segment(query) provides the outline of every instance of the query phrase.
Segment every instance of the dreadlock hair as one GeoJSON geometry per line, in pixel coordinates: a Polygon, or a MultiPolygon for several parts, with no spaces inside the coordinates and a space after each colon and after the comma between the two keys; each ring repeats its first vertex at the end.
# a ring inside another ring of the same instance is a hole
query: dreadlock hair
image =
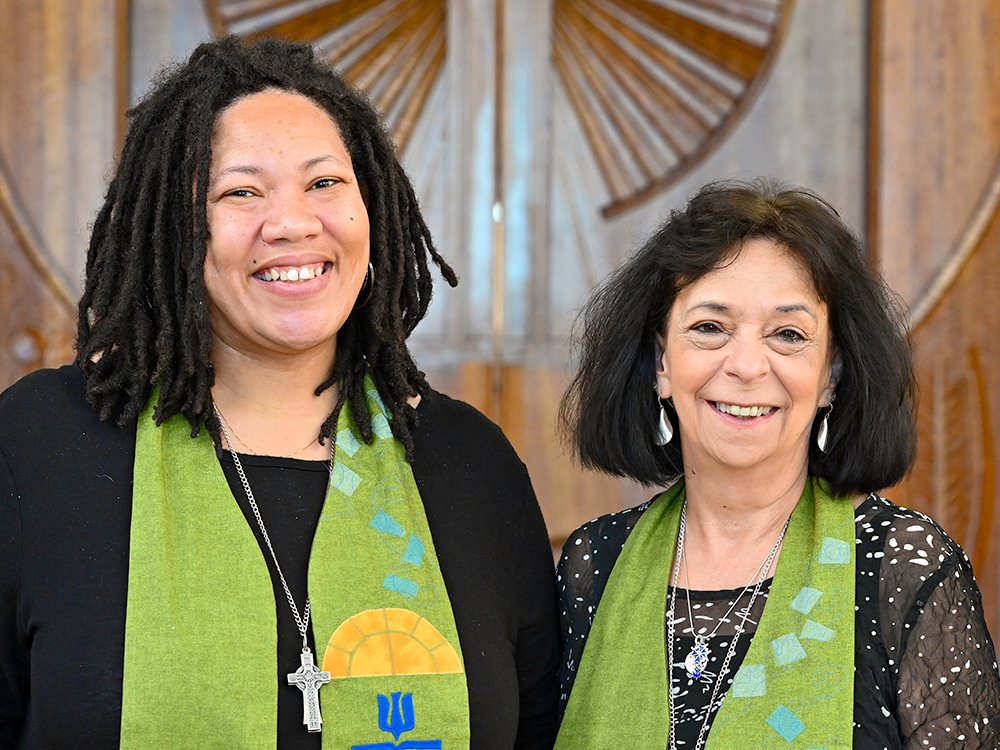
{"type": "Polygon", "coordinates": [[[160,390],[154,413],[158,424],[182,413],[197,436],[203,423],[219,443],[219,426],[212,408],[213,365],[204,268],[208,243],[207,198],[214,126],[220,113],[240,98],[269,89],[301,94],[331,115],[349,152],[369,215],[371,260],[375,278],[368,303],[354,309],[338,333],[336,359],[329,378],[317,387],[317,395],[337,383],[341,384],[334,410],[321,427],[320,441],[335,436],[337,421],[346,401],[366,442],[373,438],[362,381],[370,372],[392,417],[392,430],[412,459],[415,412],[406,399],[430,388],[406,346],[406,339],[425,314],[433,292],[428,256],[452,287],[458,283],[454,272],[437,251],[420,212],[416,195],[379,117],[366,98],[315,57],[312,47],[270,39],[247,45],[232,35],[198,45],[187,61],[169,66],[159,74],[148,94],[128,113],[130,123],[120,160],[93,228],[87,256],[85,285],[78,309],[77,363],[85,377],[87,398],[102,420],[115,418],[121,426],[137,419],[158,384],[160,390]]]}

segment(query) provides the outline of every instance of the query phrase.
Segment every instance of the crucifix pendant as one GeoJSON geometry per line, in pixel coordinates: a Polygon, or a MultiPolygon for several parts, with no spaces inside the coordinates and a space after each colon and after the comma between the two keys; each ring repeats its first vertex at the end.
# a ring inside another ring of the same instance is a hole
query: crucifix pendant
{"type": "Polygon", "coordinates": [[[287,674],[288,684],[296,686],[302,691],[304,716],[303,722],[307,727],[309,732],[320,732],[322,721],[319,702],[319,686],[331,682],[331,677],[329,671],[321,671],[315,666],[312,653],[309,648],[304,647],[300,656],[301,666],[293,673],[287,674]]]}
{"type": "Polygon", "coordinates": [[[685,659],[685,666],[690,676],[696,679],[700,678],[709,661],[709,652],[707,640],[704,636],[695,635],[695,644],[685,659]]]}

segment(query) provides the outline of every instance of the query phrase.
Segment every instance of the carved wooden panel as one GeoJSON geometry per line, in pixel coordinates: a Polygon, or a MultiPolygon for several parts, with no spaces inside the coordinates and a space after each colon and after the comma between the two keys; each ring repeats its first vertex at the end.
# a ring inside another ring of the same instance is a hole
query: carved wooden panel
{"type": "Polygon", "coordinates": [[[0,333],[0,386],[5,386],[32,368],[70,362],[75,328],[73,308],[84,264],[88,227],[102,198],[120,134],[126,87],[127,0],[4,0],[0,5],[0,219],[0,317],[6,324],[0,333]]]}
{"type": "Polygon", "coordinates": [[[602,208],[607,217],[619,214],[669,186],[703,159],[738,120],[777,53],[793,4],[782,0],[737,2],[702,0],[670,5],[643,0],[554,0],[553,62],[562,86],[582,126],[611,200],[602,208]]]}
{"type": "Polygon", "coordinates": [[[984,234],[945,294],[914,329],[914,340],[920,390],[918,459],[911,475],[896,490],[896,499],[903,504],[929,513],[960,543],[972,561],[982,590],[989,623],[995,637],[1000,631],[1000,487],[997,480],[997,467],[1000,462],[1000,332],[1000,212],[994,211],[984,234]]]}
{"type": "Polygon", "coordinates": [[[920,393],[918,458],[911,476],[890,494],[902,504],[927,512],[961,543],[973,561],[994,639],[1000,634],[1000,492],[998,485],[1000,410],[1000,272],[1000,62],[994,47],[1000,30],[1000,5],[989,0],[963,2],[883,0],[872,5],[872,92],[869,238],[880,264],[910,307],[920,393]]]}
{"type": "Polygon", "coordinates": [[[52,275],[38,249],[37,239],[33,235],[24,213],[15,201],[6,168],[0,159],[0,387],[5,387],[35,369],[60,365],[72,360],[76,318],[75,306],[58,279],[52,275]]]}

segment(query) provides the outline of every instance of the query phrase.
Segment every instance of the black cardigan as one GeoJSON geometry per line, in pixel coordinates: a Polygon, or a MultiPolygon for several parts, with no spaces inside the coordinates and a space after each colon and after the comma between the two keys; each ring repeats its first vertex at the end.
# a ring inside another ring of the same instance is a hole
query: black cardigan
{"type": "MultiPolygon", "coordinates": [[[[31,374],[0,395],[0,748],[116,748],[119,741],[135,429],[101,421],[85,400],[82,374],[73,366],[31,374]]],[[[473,750],[551,747],[556,729],[556,672],[560,647],[552,560],[544,525],[526,470],[499,429],[472,407],[433,392],[419,405],[413,467],[454,611],[467,672],[473,750]]],[[[305,598],[308,553],[326,487],[326,463],[249,456],[241,458],[281,564],[300,609],[305,598]]],[[[300,691],[278,680],[278,748],[320,748],[320,736],[304,732],[300,691]]],[[[280,676],[294,670],[301,643],[279,583],[276,592],[280,676]]],[[[235,498],[246,511],[246,499],[229,456],[220,457],[235,498]]]]}

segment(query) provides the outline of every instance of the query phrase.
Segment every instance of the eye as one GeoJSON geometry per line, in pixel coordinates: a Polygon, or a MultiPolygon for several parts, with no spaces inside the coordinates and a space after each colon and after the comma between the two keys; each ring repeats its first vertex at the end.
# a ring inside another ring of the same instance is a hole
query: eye
{"type": "Polygon", "coordinates": [[[252,197],[255,195],[254,191],[249,188],[238,188],[224,192],[222,197],[230,197],[245,198],[252,197]]]}
{"type": "Polygon", "coordinates": [[[709,334],[722,333],[723,331],[722,327],[717,323],[710,321],[703,321],[692,326],[692,330],[699,333],[709,334]]]}
{"type": "Polygon", "coordinates": [[[800,343],[806,340],[804,336],[797,330],[790,328],[785,328],[780,330],[775,334],[777,338],[786,343],[800,343]]]}
{"type": "Polygon", "coordinates": [[[316,180],[310,185],[310,189],[324,189],[332,187],[342,181],[337,178],[331,177],[324,177],[316,180]]]}

